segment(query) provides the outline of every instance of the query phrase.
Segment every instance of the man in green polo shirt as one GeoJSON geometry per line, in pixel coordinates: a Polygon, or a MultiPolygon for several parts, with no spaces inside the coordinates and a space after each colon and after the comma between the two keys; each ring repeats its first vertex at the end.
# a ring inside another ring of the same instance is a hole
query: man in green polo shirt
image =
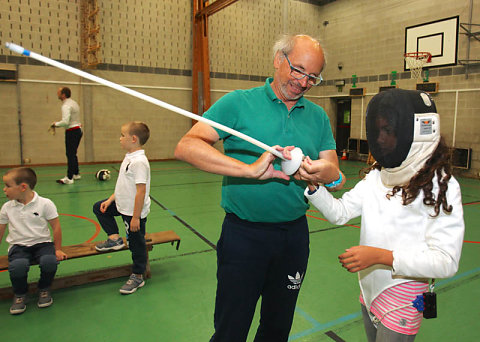
{"type": "Polygon", "coordinates": [[[221,205],[226,213],[217,247],[217,288],[214,321],[215,332],[210,341],[246,342],[258,299],[262,296],[260,324],[254,341],[287,341],[292,324],[297,297],[306,271],[309,252],[309,232],[305,213],[309,206],[303,194],[307,182],[325,184],[334,190],[340,189],[346,181],[339,170],[335,144],[328,117],[322,108],[302,97],[311,87],[321,82],[321,72],[325,62],[323,50],[318,41],[307,35],[285,35],[274,45],[274,77],[267,79],[264,86],[245,90],[237,90],[222,97],[203,116],[232,128],[278,149],[288,158],[290,149],[279,146],[297,146],[314,161],[310,164],[304,163],[292,179],[280,170],[280,162],[270,153],[237,137],[199,122],[180,140],[175,151],[176,158],[186,161],[204,171],[224,175],[221,205]],[[225,154],[218,151],[212,145],[222,138],[225,154]]]}

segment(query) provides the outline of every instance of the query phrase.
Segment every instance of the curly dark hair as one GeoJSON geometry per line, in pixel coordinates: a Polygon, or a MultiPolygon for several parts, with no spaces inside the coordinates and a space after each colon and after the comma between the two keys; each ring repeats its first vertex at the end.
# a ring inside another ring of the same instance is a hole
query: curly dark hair
{"type": "MultiPolygon", "coordinates": [[[[438,216],[440,212],[440,207],[447,213],[452,212],[453,207],[447,203],[446,193],[448,189],[448,183],[452,175],[451,164],[450,162],[451,156],[450,150],[447,146],[443,137],[441,137],[440,142],[430,158],[426,162],[423,168],[404,186],[394,186],[391,192],[387,194],[387,199],[401,191],[403,205],[407,205],[415,200],[422,189],[424,195],[423,204],[434,207],[435,215],[431,215],[434,217],[438,216]],[[433,185],[433,179],[436,174],[439,190],[436,196],[432,193],[433,185]]],[[[377,161],[370,166],[360,171],[364,176],[374,169],[381,170],[382,167],[377,161]]]]}

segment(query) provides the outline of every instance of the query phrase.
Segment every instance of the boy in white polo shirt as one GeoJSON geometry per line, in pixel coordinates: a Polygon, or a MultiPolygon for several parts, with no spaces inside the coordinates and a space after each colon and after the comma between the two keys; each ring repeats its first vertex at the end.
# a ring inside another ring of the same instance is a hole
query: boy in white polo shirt
{"type": "Polygon", "coordinates": [[[148,126],[142,122],[135,121],[123,125],[121,128],[120,145],[127,153],[121,165],[114,193],[108,199],[100,201],[94,204],[93,211],[97,217],[100,224],[108,236],[107,240],[96,245],[96,249],[100,252],[121,249],[125,246],[123,240],[119,235],[119,230],[115,220],[115,216],[122,216],[126,231],[128,245],[132,255],[132,274],[128,280],[120,289],[121,294],[131,294],[144,285],[143,274],[146,270],[147,256],[145,238],[145,227],[148,214],[150,210],[150,168],[148,160],[142,147],[147,141],[150,134],[148,126]]]}
{"type": "Polygon", "coordinates": [[[49,289],[56,273],[58,262],[67,258],[66,254],[61,250],[62,236],[60,224],[56,207],[52,201],[42,197],[33,191],[37,181],[36,173],[30,168],[21,167],[8,170],[3,177],[4,186],[3,190],[9,201],[2,206],[0,213],[0,242],[2,239],[8,223],[9,233],[5,241],[10,244],[8,251],[9,272],[15,297],[10,310],[10,314],[22,314],[26,309],[26,298],[28,290],[28,284],[27,279],[30,263],[34,260],[38,262],[41,271],[38,283],[39,294],[38,307],[42,308],[50,306],[53,302],[49,289]],[[53,232],[53,243],[48,227],[49,223],[53,232]]]}

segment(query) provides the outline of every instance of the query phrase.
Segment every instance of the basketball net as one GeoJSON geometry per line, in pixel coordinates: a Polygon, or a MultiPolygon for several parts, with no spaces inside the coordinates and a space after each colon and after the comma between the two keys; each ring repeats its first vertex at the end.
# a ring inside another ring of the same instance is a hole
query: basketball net
{"type": "Polygon", "coordinates": [[[420,79],[422,75],[422,70],[425,63],[430,63],[431,61],[431,54],[427,52],[416,52],[412,53],[406,53],[404,56],[406,64],[407,65],[411,72],[411,78],[414,79],[420,79]]]}

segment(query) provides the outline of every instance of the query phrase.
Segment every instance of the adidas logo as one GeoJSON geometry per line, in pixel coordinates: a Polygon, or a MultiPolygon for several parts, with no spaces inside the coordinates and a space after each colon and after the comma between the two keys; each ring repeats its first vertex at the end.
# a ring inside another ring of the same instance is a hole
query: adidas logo
{"type": "Polygon", "coordinates": [[[297,272],[295,276],[295,277],[288,275],[288,278],[289,280],[292,284],[287,285],[287,289],[294,290],[298,290],[300,289],[303,278],[303,273],[301,276],[299,272],[297,272]]]}

